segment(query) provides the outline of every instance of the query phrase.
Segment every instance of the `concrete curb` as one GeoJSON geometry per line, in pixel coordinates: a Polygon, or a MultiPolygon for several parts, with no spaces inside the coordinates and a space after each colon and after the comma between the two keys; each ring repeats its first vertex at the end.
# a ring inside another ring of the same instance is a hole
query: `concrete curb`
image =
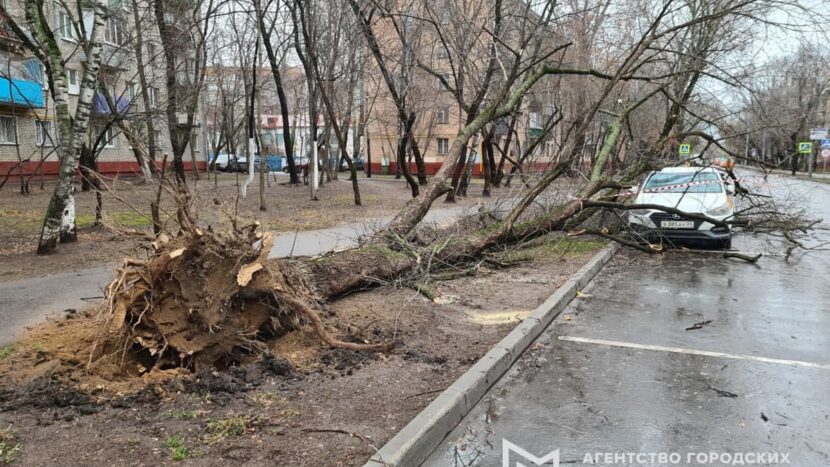
{"type": "Polygon", "coordinates": [[[618,244],[610,244],[598,253],[542,304],[449,387],[445,390],[379,450],[363,467],[395,466],[404,467],[420,465],[496,382],[500,379],[529,346],[566,307],[579,291],[585,288],[593,278],[611,259],[618,249],[618,244]]]}

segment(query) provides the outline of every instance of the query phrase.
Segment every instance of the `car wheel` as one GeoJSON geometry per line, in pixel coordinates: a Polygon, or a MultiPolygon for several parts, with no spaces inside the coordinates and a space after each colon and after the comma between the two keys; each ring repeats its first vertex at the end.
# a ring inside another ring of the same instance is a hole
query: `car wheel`
{"type": "Polygon", "coordinates": [[[730,237],[729,239],[717,241],[715,244],[717,248],[718,249],[722,250],[726,250],[731,249],[732,245],[732,240],[730,237]]]}

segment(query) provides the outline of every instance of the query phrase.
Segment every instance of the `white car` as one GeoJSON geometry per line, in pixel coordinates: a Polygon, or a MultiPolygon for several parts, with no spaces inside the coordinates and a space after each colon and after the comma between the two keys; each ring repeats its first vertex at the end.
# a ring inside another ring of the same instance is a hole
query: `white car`
{"type": "Polygon", "coordinates": [[[221,153],[216,157],[214,166],[216,170],[223,171],[228,170],[229,165],[230,161],[236,156],[225,153],[221,153]]]}
{"type": "MultiPolygon", "coordinates": [[[[730,221],[734,215],[734,201],[731,190],[727,188],[722,172],[713,168],[689,167],[673,167],[650,173],[635,197],[634,204],[649,204],[670,207],[687,213],[704,215],[718,221],[730,221]]],[[[717,226],[712,223],[654,209],[644,209],[629,211],[629,226],[651,238],[674,240],[704,241],[719,248],[731,248],[732,230],[727,226],[717,226]]]]}

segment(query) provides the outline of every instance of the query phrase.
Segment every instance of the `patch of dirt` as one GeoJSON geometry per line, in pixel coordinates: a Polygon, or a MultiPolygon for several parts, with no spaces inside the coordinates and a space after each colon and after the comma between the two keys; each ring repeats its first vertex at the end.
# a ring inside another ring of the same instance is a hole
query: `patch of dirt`
{"type": "Polygon", "coordinates": [[[546,298],[589,258],[600,244],[589,247],[583,242],[579,248],[544,254],[534,245],[534,260],[509,269],[483,270],[479,275],[433,284],[441,296],[432,302],[411,289],[387,287],[350,295],[327,305],[321,317],[330,331],[343,340],[361,343],[395,340],[399,345],[390,353],[371,353],[327,348],[310,329],[299,327],[270,343],[270,349],[256,362],[232,367],[224,372],[207,370],[194,374],[178,369],[152,372],[141,377],[116,365],[86,370],[90,344],[99,329],[86,313],[72,314],[65,319],[40,326],[0,358],[0,426],[10,427],[20,448],[20,465],[163,465],[186,459],[187,465],[233,464],[311,466],[360,465],[546,298]]]}
{"type": "MultiPolygon", "coordinates": [[[[318,193],[318,201],[309,200],[309,186],[288,186],[283,184],[288,177],[271,178],[265,192],[267,211],[259,211],[258,182],[254,183],[247,199],[243,199],[235,206],[238,190],[236,176],[232,174],[220,174],[214,187],[214,180],[190,181],[190,189],[194,196],[194,212],[198,212],[204,225],[227,224],[227,217],[213,200],[219,200],[228,211],[236,209],[241,219],[260,222],[265,231],[284,232],[323,229],[346,223],[375,221],[381,217],[392,215],[412,197],[405,182],[387,178],[362,179],[360,184],[363,206],[354,206],[350,182],[339,180],[324,184],[318,193]]],[[[0,192],[0,281],[10,281],[23,278],[79,270],[106,263],[113,264],[124,257],[146,257],[138,240],[101,226],[94,226],[95,193],[78,191],[76,201],[78,217],[78,242],[60,245],[57,252],[48,256],[35,256],[35,251],[44,213],[53,187],[47,182],[42,189],[33,184],[29,195],[20,195],[15,184],[9,183],[0,192]]],[[[150,203],[155,197],[157,185],[138,184],[134,179],[107,181],[110,191],[103,194],[103,218],[107,225],[123,230],[150,231],[150,203]]],[[[480,190],[472,186],[468,199],[459,198],[459,205],[469,205],[481,201],[480,190]]],[[[170,213],[175,214],[170,196],[165,194],[162,199],[162,221],[170,213]]]]}

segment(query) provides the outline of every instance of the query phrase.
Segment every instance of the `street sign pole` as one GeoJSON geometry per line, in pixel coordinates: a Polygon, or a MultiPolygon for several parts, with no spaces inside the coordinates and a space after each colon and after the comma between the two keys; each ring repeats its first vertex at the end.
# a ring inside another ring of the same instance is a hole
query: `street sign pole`
{"type": "MultiPolygon", "coordinates": [[[[812,167],[810,162],[812,158],[814,144],[810,141],[803,141],[798,143],[797,155],[804,155],[809,158],[808,161],[808,170],[811,171],[812,167]]],[[[793,165],[793,175],[795,175],[795,165],[793,165]]]]}
{"type": "Polygon", "coordinates": [[[810,154],[806,154],[808,155],[806,156],[810,158],[807,161],[807,175],[809,178],[813,178],[813,151],[810,151],[810,154]]]}

